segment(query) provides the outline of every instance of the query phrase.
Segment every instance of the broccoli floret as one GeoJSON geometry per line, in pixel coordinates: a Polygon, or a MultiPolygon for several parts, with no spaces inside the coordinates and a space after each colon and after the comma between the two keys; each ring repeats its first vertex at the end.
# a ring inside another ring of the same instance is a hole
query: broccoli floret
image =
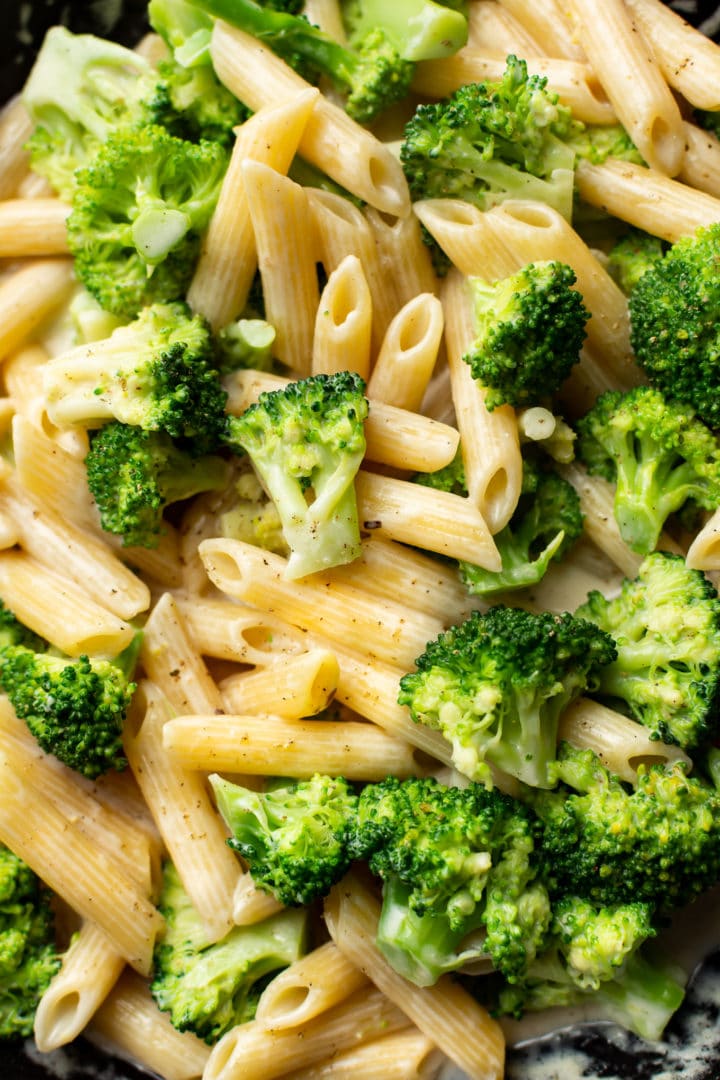
{"type": "Polygon", "coordinates": [[[624,581],[619,595],[609,600],[594,590],[576,614],[596,624],[616,639],[618,658],[598,672],[598,694],[627,709],[632,717],[650,730],[652,737],[692,750],[705,745],[717,735],[720,704],[720,597],[704,573],[687,567],[682,556],[657,552],[645,557],[636,579],[624,581]]]}
{"type": "Polygon", "coordinates": [[[19,718],[23,720],[42,749],[58,758],[71,768],[92,779],[112,769],[121,771],[127,764],[122,745],[122,731],[126,713],[137,685],[129,680],[136,663],[142,636],[137,633],[129,646],[112,660],[82,656],[75,658],[36,651],[24,645],[9,645],[0,650],[0,685],[7,694],[19,718]]]}
{"type": "Polygon", "coordinates": [[[137,53],[118,44],[89,34],[75,35],[62,26],[55,26],[47,33],[23,92],[23,101],[36,127],[28,145],[33,169],[48,179],[56,190],[69,201],[75,188],[75,170],[88,162],[117,125],[132,122],[135,108],[155,80],[149,63],[137,53]]]}
{"type": "Polygon", "coordinates": [[[282,525],[275,505],[267,496],[247,457],[238,459],[235,465],[235,475],[231,490],[232,496],[219,513],[220,534],[224,537],[243,541],[277,553],[287,558],[289,551],[282,530],[282,525]]]}
{"type": "Polygon", "coordinates": [[[71,212],[67,220],[68,241],[78,277],[104,309],[130,319],[146,304],[178,300],[183,297],[192,275],[199,251],[199,238],[214,209],[228,160],[224,148],[206,140],[196,143],[176,138],[158,124],[119,130],[109,136],[86,167],[76,170],[71,212]]]}
{"type": "MultiPolygon", "coordinates": [[[[488,597],[537,584],[544,576],[551,562],[562,560],[583,531],[583,518],[579,497],[572,485],[551,469],[540,467],[533,455],[526,453],[523,459],[523,475],[521,496],[510,521],[493,537],[503,562],[501,571],[491,571],[467,561],[458,561],[459,575],[470,594],[488,597]]],[[[467,496],[462,457],[459,451],[453,462],[437,472],[417,475],[414,480],[424,485],[467,496]]]]}
{"type": "Polygon", "coordinates": [[[163,530],[163,511],[166,506],[204,491],[225,489],[230,477],[229,465],[223,458],[207,455],[196,457],[176,444],[165,432],[145,431],[140,428],[112,421],[94,435],[85,462],[89,489],[97,505],[103,529],[122,537],[124,545],[135,545],[150,548],[156,547],[163,530]]]}
{"type": "Polygon", "coordinates": [[[226,420],[225,407],[227,395],[221,386],[218,372],[214,366],[212,339],[207,323],[200,316],[192,316],[185,303],[151,305],[132,322],[116,329],[109,338],[70,350],[50,360],[43,371],[49,416],[60,426],[79,425],[92,428],[113,420],[149,431],[163,431],[174,438],[191,440],[193,451],[198,455],[217,449],[223,438],[226,420]]]}
{"type": "Polygon", "coordinates": [[[368,859],[370,870],[383,879],[383,905],[378,931],[378,945],[395,969],[418,985],[432,985],[443,973],[459,968],[474,959],[490,957],[497,968],[510,977],[523,969],[535,955],[548,923],[550,909],[546,890],[534,881],[532,819],[523,806],[506,796],[475,783],[463,788],[445,786],[432,778],[401,780],[389,778],[382,782],[367,785],[361,794],[350,849],[353,858],[368,859]]]}
{"type": "Polygon", "coordinates": [[[601,906],[639,902],[655,905],[661,915],[690,902],[720,879],[720,792],[699,778],[687,775],[685,764],[638,766],[636,787],[631,790],[605,768],[591,750],[578,750],[562,743],[555,772],[567,787],[550,792],[529,792],[528,797],[544,825],[539,854],[544,864],[543,877],[552,896],[579,895],[601,906]]]}
{"type": "Polygon", "coordinates": [[[574,126],[570,111],[559,104],[557,97],[546,90],[547,79],[528,74],[526,62],[510,54],[501,82],[466,84],[444,101],[420,105],[406,126],[401,151],[401,161],[414,199],[459,197],[485,210],[508,198],[535,199],[553,206],[569,220],[572,208],[574,154],[562,141],[574,126]]]}
{"type": "Polygon", "coordinates": [[[20,622],[0,598],[0,651],[8,646],[19,645],[37,651],[42,651],[47,647],[47,643],[44,639],[20,622]]]}
{"type": "Polygon", "coordinates": [[[417,670],[400,678],[399,703],[409,707],[414,720],[440,730],[452,745],[452,758],[457,770],[472,779],[491,782],[490,763],[533,786],[550,787],[555,783],[550,766],[555,759],[558,719],[563,709],[582,691],[594,688],[597,667],[614,659],[617,653],[611,637],[587,621],[570,615],[538,614],[499,605],[482,614],[474,610],[465,622],[441,634],[416,661],[417,670]]]}
{"type": "Polygon", "coordinates": [[[715,436],[699,418],[691,406],[664,396],[660,390],[642,386],[626,392],[609,391],[601,395],[587,414],[577,422],[577,452],[589,471],[615,484],[614,512],[621,535],[631,549],[644,555],[656,547],[666,519],[689,503],[712,510],[720,503],[720,446],[715,436]]]}
{"type": "Polygon", "coordinates": [[[152,91],[142,103],[148,123],[164,126],[174,137],[194,142],[207,140],[231,150],[235,137],[233,129],[248,119],[250,112],[216,77],[211,66],[185,67],[173,59],[161,61],[158,67],[158,79],[152,91]]]}
{"type": "Polygon", "coordinates": [[[55,947],[53,918],[48,892],[30,868],[4,845],[0,845],[0,1039],[26,1037],[32,1034],[34,1017],[38,1004],[50,981],[60,967],[60,957],[55,947]]]}
{"type": "Polygon", "coordinates": [[[212,1045],[230,1028],[253,1019],[259,996],[269,977],[304,955],[307,935],[307,913],[299,909],[283,911],[252,925],[235,927],[219,941],[211,941],[203,923],[193,906],[172,863],[167,862],[163,871],[163,887],[158,906],[165,919],[165,929],[155,948],[151,992],[158,1008],[169,1013],[172,1025],[181,1031],[190,1031],[212,1045]]]}
{"type": "Polygon", "coordinates": [[[474,378],[488,389],[486,403],[489,410],[504,404],[523,406],[536,403],[555,393],[566,378],[577,361],[586,334],[585,327],[589,314],[578,291],[572,288],[576,278],[574,271],[563,262],[549,261],[528,264],[512,276],[491,284],[479,277],[468,278],[476,337],[463,359],[469,364],[474,378]]]}
{"type": "Polygon", "coordinates": [[[607,269],[624,293],[629,296],[644,273],[656,265],[669,246],[661,239],[638,229],[632,228],[613,245],[608,254],[607,269]]]}
{"type": "Polygon", "coordinates": [[[674,397],[694,407],[699,417],[713,428],[720,428],[720,275],[720,223],[716,223],[677,241],[638,282],[630,298],[631,341],[636,357],[652,384],[669,397],[674,397]]]}
{"type": "Polygon", "coordinates": [[[485,210],[509,198],[531,199],[549,204],[570,221],[573,207],[574,170],[576,161],[585,157],[596,163],[613,154],[637,160],[637,152],[622,128],[588,127],[573,119],[570,110],[559,103],[557,95],[547,90],[547,78],[528,74],[526,61],[509,54],[503,78],[498,82],[465,84],[443,101],[419,105],[405,129],[400,158],[414,199],[458,197],[485,210]]]}
{"type": "Polygon", "coordinates": [[[348,849],[351,824],[357,808],[357,797],[344,779],[317,774],[307,780],[302,780],[261,793],[248,790],[214,774],[210,778],[218,808],[232,835],[228,843],[247,860],[252,876],[258,887],[270,893],[287,906],[309,904],[317,897],[326,895],[334,883],[344,875],[350,860],[348,849]]]}
{"type": "Polygon", "coordinates": [[[649,959],[640,951],[644,941],[655,935],[652,905],[637,902],[598,907],[579,897],[569,896],[554,904],[550,939],[547,949],[530,964],[524,977],[513,985],[503,987],[499,995],[498,1012],[520,1016],[525,1011],[593,1002],[599,1005],[605,1018],[613,1020],[646,1039],[658,1040],[685,995],[682,974],[649,959]]]}
{"type": "Polygon", "coordinates": [[[360,554],[360,538],[354,480],[365,452],[364,421],[369,410],[362,379],[352,372],[343,372],[332,375],[316,375],[290,384],[281,390],[266,392],[240,416],[227,418],[227,443],[233,450],[246,450],[278,511],[291,553],[286,576],[294,578],[353,560],[360,554]]]}
{"type": "Polygon", "coordinates": [[[346,95],[345,108],[353,118],[366,124],[386,108],[407,96],[414,72],[414,63],[403,55],[403,49],[408,37],[408,26],[401,13],[404,7],[416,12],[441,12],[441,18],[429,35],[438,47],[444,47],[443,56],[457,50],[467,38],[467,21],[461,14],[423,0],[405,0],[391,10],[389,32],[383,25],[388,16],[387,5],[378,20],[357,34],[351,34],[348,46],[342,45],[300,16],[278,11],[250,0],[199,0],[200,7],[251,34],[268,45],[294,67],[308,68],[329,78],[340,92],[346,95]],[[391,16],[394,10],[399,14],[397,20],[391,16]]]}

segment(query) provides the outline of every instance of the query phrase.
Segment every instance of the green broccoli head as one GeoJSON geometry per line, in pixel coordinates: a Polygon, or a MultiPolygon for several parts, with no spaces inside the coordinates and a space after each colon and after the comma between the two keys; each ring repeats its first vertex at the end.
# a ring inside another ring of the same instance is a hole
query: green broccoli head
{"type": "Polygon", "coordinates": [[[639,151],[623,126],[619,124],[603,125],[590,124],[586,125],[578,123],[573,128],[569,136],[568,141],[578,159],[587,161],[593,164],[602,164],[610,157],[628,161],[641,165],[646,164],[639,151]]]}
{"type": "Polygon", "coordinates": [[[270,977],[304,955],[307,936],[307,913],[299,909],[283,911],[252,925],[235,927],[219,941],[209,940],[206,928],[193,906],[172,863],[166,863],[163,872],[163,887],[158,906],[165,919],[165,931],[155,947],[151,992],[158,1007],[169,1014],[173,1026],[181,1031],[189,1031],[210,1044],[217,1042],[230,1028],[253,1019],[259,995],[270,977]]]}
{"type": "Polygon", "coordinates": [[[357,804],[357,797],[345,780],[319,774],[260,794],[227,781],[215,774],[210,779],[219,810],[232,835],[228,843],[246,859],[255,883],[288,906],[310,903],[317,897],[326,895],[334,883],[344,875],[350,860],[348,849],[350,831],[357,804]]]}
{"type": "Polygon", "coordinates": [[[87,34],[73,34],[63,26],[54,26],[47,33],[23,92],[23,101],[36,127],[29,144],[33,169],[47,178],[60,195],[69,200],[75,188],[75,170],[88,163],[116,126],[134,123],[140,100],[153,81],[152,70],[147,60],[135,52],[116,43],[87,34]]]}
{"type": "Polygon", "coordinates": [[[378,946],[395,969],[418,985],[431,985],[444,973],[466,965],[471,959],[488,958],[509,977],[524,969],[535,955],[543,938],[549,918],[549,900],[542,884],[534,881],[532,816],[513,799],[474,783],[465,788],[447,787],[432,779],[388,780],[366,786],[361,794],[350,849],[352,857],[369,860],[370,870],[383,879],[383,905],[378,931],[378,946]]]}
{"type": "Polygon", "coordinates": [[[478,277],[469,277],[476,337],[463,359],[469,364],[474,378],[487,389],[486,404],[490,410],[504,404],[523,406],[536,403],[555,393],[578,361],[585,334],[585,327],[589,314],[578,291],[572,288],[576,278],[574,271],[562,262],[548,261],[529,264],[511,276],[492,285],[478,277]]]}
{"type": "Polygon", "coordinates": [[[297,577],[354,560],[360,553],[360,537],[354,481],[365,452],[364,421],[369,410],[362,379],[351,371],[328,375],[316,375],[287,385],[284,389],[264,393],[241,416],[227,418],[227,443],[234,451],[246,451],[277,508],[291,553],[286,576],[297,577]]]}
{"type": "Polygon", "coordinates": [[[639,229],[632,228],[613,244],[608,254],[607,269],[624,293],[629,296],[644,273],[654,267],[663,256],[668,246],[663,240],[639,229]]]}
{"type": "Polygon", "coordinates": [[[630,789],[610,773],[590,750],[581,751],[562,744],[556,772],[567,787],[551,792],[536,793],[531,800],[543,824],[540,854],[551,897],[576,894],[602,906],[635,902],[654,904],[662,915],[689,902],[720,878],[720,793],[700,779],[687,775],[684,764],[639,766],[636,788],[630,789]]]}
{"type": "Polygon", "coordinates": [[[608,600],[598,591],[591,592],[576,614],[595,623],[616,640],[618,657],[599,671],[597,693],[647,727],[653,737],[691,750],[704,746],[717,736],[720,705],[720,600],[715,589],[702,572],[688,568],[682,556],[656,552],[645,558],[635,579],[624,581],[619,595],[608,600]]]}
{"type": "Polygon", "coordinates": [[[345,63],[346,76],[341,79],[335,76],[344,86],[347,91],[345,106],[347,113],[360,123],[367,123],[390,106],[404,99],[409,92],[414,72],[414,64],[402,57],[396,45],[379,25],[365,32],[363,37],[356,41],[351,63],[345,63]]]}
{"type": "Polygon", "coordinates": [[[158,65],[158,79],[151,92],[142,103],[146,123],[163,126],[175,137],[193,142],[207,140],[231,150],[235,137],[233,129],[248,119],[250,112],[216,77],[210,64],[186,68],[174,59],[166,59],[158,65]]]}
{"type": "Polygon", "coordinates": [[[671,1017],[684,999],[683,973],[643,956],[642,944],[655,934],[652,906],[638,902],[597,907],[581,897],[567,895],[553,904],[551,927],[546,949],[531,963],[522,978],[501,988],[496,1005],[499,1012],[520,1016],[524,1011],[579,1004],[596,1005],[603,1017],[611,1019],[646,1039],[659,1040],[671,1017]]]}
{"type": "Polygon", "coordinates": [[[558,950],[565,962],[567,973],[574,984],[584,990],[594,990],[607,980],[616,977],[626,960],[642,942],[655,935],[656,931],[653,925],[654,908],[650,904],[638,902],[599,908],[578,896],[566,896],[553,903],[551,933],[556,936],[558,950]]]}
{"type": "Polygon", "coordinates": [[[576,127],[569,110],[558,103],[557,96],[548,92],[546,78],[528,74],[526,62],[510,54],[503,78],[497,83],[475,83],[462,86],[444,101],[420,105],[406,126],[401,151],[401,160],[413,199],[460,198],[485,210],[508,198],[526,198],[548,203],[569,219],[572,211],[574,151],[563,142],[576,127]]]}
{"type": "Polygon", "coordinates": [[[224,459],[209,455],[197,457],[179,446],[164,432],[145,431],[140,428],[112,421],[92,437],[89,453],[85,458],[88,486],[98,508],[103,529],[122,537],[123,544],[154,548],[164,531],[162,514],[166,506],[204,491],[225,489],[230,480],[230,467],[224,459]]]}
{"type": "Polygon", "coordinates": [[[416,661],[417,670],[401,678],[398,702],[409,707],[414,720],[440,730],[452,745],[453,762],[460,772],[473,779],[492,782],[488,762],[533,786],[550,787],[554,782],[550,767],[555,758],[559,713],[581,692],[595,685],[597,667],[613,660],[617,652],[612,638],[591,623],[568,614],[538,614],[499,605],[482,614],[476,611],[462,624],[441,634],[416,661]]]}
{"type": "Polygon", "coordinates": [[[157,124],[118,130],[107,138],[88,165],[76,172],[71,214],[67,220],[68,241],[78,277],[105,310],[130,319],[146,304],[178,300],[185,295],[199,251],[199,238],[214,209],[227,163],[227,154],[221,146],[204,140],[196,144],[176,137],[157,124]]]}
{"type": "Polygon", "coordinates": [[[591,472],[615,483],[614,512],[621,535],[631,549],[646,555],[656,547],[666,519],[689,503],[713,510],[720,502],[720,447],[715,436],[698,417],[692,407],[664,395],[660,390],[642,386],[626,392],[608,391],[600,396],[593,407],[577,423],[577,453],[591,472]]]}
{"type": "Polygon", "coordinates": [[[20,645],[39,652],[44,650],[47,646],[46,641],[19,621],[12,611],[11,612],[0,598],[0,650],[8,646],[20,645]]]}
{"type": "Polygon", "coordinates": [[[50,981],[60,967],[60,957],[55,947],[53,914],[49,902],[49,893],[27,864],[4,846],[0,844],[0,1039],[26,1037],[32,1034],[34,1018],[37,1006],[50,981]]]}
{"type": "Polygon", "coordinates": [[[720,223],[715,223],[677,241],[639,280],[630,298],[631,342],[636,356],[652,385],[669,397],[677,398],[693,407],[700,418],[713,428],[720,428],[720,367],[718,363],[720,346],[720,223]]]}
{"type": "Polygon", "coordinates": [[[42,749],[58,758],[71,768],[92,779],[112,769],[121,770],[127,765],[122,744],[122,731],[126,713],[137,685],[128,678],[134,668],[140,643],[139,634],[129,647],[114,660],[91,658],[85,655],[75,658],[37,652],[23,645],[9,645],[0,651],[0,685],[7,694],[19,718],[23,720],[42,749]]]}
{"type": "Polygon", "coordinates": [[[214,364],[212,338],[206,322],[199,316],[193,316],[185,303],[153,305],[144,309],[132,323],[116,328],[108,339],[75,348],[52,359],[43,372],[49,413],[56,424],[97,427],[113,419],[149,431],[164,431],[173,438],[190,440],[196,456],[217,449],[224,435],[226,419],[225,408],[227,397],[214,364]]]}

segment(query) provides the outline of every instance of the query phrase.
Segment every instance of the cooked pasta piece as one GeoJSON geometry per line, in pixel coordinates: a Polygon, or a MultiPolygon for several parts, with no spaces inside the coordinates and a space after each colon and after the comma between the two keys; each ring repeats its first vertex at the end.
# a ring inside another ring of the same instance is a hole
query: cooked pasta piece
{"type": "Polygon", "coordinates": [[[91,922],[84,921],[63,956],[61,969],[54,977],[41,999],[34,1019],[34,1036],[38,1051],[45,1053],[67,1044],[81,1034],[116,982],[125,966],[125,961],[102,931],[91,922]]]}

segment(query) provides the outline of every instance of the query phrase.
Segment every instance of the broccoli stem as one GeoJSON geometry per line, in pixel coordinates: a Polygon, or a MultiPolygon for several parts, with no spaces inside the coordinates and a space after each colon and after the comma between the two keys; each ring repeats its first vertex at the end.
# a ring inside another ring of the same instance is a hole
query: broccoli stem
{"type": "Polygon", "coordinates": [[[622,974],[616,979],[604,982],[596,993],[608,1017],[645,1039],[656,1041],[660,1039],[669,1021],[682,1002],[685,994],[684,986],[672,970],[657,966],[636,952],[628,958],[622,974]]]}
{"type": "Polygon", "coordinates": [[[452,54],[466,44],[468,33],[467,20],[461,12],[429,0],[394,0],[390,3],[386,0],[361,0],[355,6],[358,15],[352,19],[352,33],[355,38],[379,25],[395,41],[403,58],[412,61],[441,58],[452,54]]]}
{"type": "Polygon", "coordinates": [[[198,6],[259,39],[266,41],[281,54],[296,53],[323,71],[334,75],[344,83],[348,83],[356,66],[356,59],[349,50],[300,17],[262,7],[253,0],[199,0],[198,6]]]}

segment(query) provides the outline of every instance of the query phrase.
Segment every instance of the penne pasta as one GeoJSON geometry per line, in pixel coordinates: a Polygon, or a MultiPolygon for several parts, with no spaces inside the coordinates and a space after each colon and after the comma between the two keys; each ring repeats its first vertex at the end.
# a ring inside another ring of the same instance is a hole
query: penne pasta
{"type": "Polygon", "coordinates": [[[269,1030],[275,1031],[298,1027],[317,1017],[347,998],[369,982],[366,976],[346,958],[333,942],[326,942],[292,964],[273,979],[261,994],[256,1011],[256,1019],[269,1030]]]}
{"type": "Polygon", "coordinates": [[[320,297],[315,321],[312,352],[312,374],[330,374],[345,370],[354,371],[367,381],[369,375],[372,322],[372,299],[360,260],[354,255],[348,255],[330,275],[320,297]]]}
{"type": "Polygon", "coordinates": [[[19,198],[0,201],[0,258],[22,258],[28,256],[41,256],[62,255],[68,252],[66,221],[70,208],[58,198],[19,198]]]}
{"type": "Polygon", "coordinates": [[[646,41],[642,32],[642,25],[635,22],[633,8],[621,0],[606,0],[599,6],[591,0],[564,0],[564,9],[570,16],[580,44],[621,122],[646,161],[655,169],[667,176],[674,176],[680,171],[684,151],[683,122],[679,107],[664,79],[651,43],[646,41]]]}
{"type": "Polygon", "coordinates": [[[72,1041],[84,1030],[113,987],[125,966],[125,962],[105,936],[93,923],[85,921],[63,955],[62,966],[41,998],[34,1020],[34,1036],[36,1044],[41,1053],[47,1053],[72,1041]]]}
{"type": "Polygon", "coordinates": [[[270,760],[278,775],[308,779],[317,773],[342,776],[353,781],[376,781],[383,778],[389,770],[398,777],[418,776],[420,769],[408,744],[387,734],[373,725],[351,720],[291,719],[270,715],[182,716],[168,719],[163,728],[163,746],[172,758],[190,770],[216,771],[265,776],[270,760]]]}
{"type": "Polygon", "coordinates": [[[210,1052],[209,1047],[190,1032],[181,1033],[173,1027],[168,1016],[160,1012],[151,996],[146,982],[126,971],[94,1017],[88,1032],[90,1039],[101,1046],[142,1065],[152,1072],[161,1073],[165,1080],[201,1080],[210,1052]]]}
{"type": "MultiPolygon", "coordinates": [[[[349,118],[341,108],[322,96],[317,102],[300,141],[299,152],[348,191],[388,214],[406,217],[409,209],[409,197],[400,165],[388,149],[368,131],[349,118]]],[[[308,84],[282,61],[255,39],[218,19],[213,30],[211,51],[215,70],[222,82],[254,111],[307,89],[308,84]]]]}
{"type": "Polygon", "coordinates": [[[249,672],[241,672],[227,677],[219,685],[226,711],[251,714],[269,712],[291,720],[315,715],[327,707],[335,694],[339,673],[337,659],[331,649],[311,648],[307,651],[249,672]]]}
{"type": "Polygon", "coordinates": [[[443,308],[440,300],[432,294],[420,293],[404,305],[390,322],[384,337],[367,386],[368,397],[384,404],[417,413],[421,411],[422,401],[431,378],[441,344],[444,326],[443,308]]]}
{"type": "Polygon", "coordinates": [[[241,313],[245,305],[257,265],[257,250],[246,186],[243,177],[243,163],[247,160],[261,162],[279,173],[286,172],[298,147],[301,135],[318,96],[317,89],[308,87],[286,101],[264,107],[237,129],[232,155],[224,177],[217,204],[204,238],[201,253],[188,292],[188,302],[193,309],[206,317],[214,329],[222,329],[241,313]]]}

